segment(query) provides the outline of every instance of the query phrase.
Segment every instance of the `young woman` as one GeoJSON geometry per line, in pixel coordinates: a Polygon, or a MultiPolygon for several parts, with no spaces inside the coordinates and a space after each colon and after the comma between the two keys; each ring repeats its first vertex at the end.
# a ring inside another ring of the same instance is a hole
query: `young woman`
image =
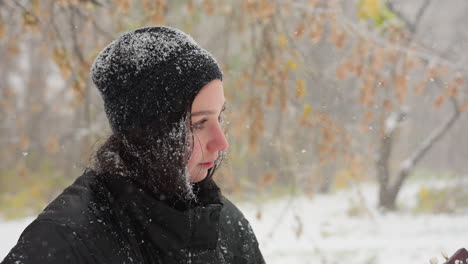
{"type": "Polygon", "coordinates": [[[91,69],[92,79],[102,96],[106,113],[113,133],[95,154],[93,165],[49,205],[23,232],[18,242],[2,263],[224,263],[264,263],[256,238],[248,222],[237,208],[223,196],[213,179],[213,174],[220,165],[228,144],[221,125],[221,116],[225,103],[222,82],[222,74],[213,56],[201,47],[189,36],[179,30],[167,27],[146,27],[122,35],[110,44],[98,55],[91,69]]]}

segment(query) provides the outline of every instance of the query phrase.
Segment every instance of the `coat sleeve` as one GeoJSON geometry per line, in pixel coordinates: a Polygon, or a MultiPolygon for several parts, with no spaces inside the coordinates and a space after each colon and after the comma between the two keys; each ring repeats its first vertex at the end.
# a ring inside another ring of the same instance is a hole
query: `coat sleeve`
{"type": "Polygon", "coordinates": [[[50,220],[35,220],[23,231],[17,243],[1,263],[2,264],[14,264],[53,263],[65,263],[69,264],[82,263],[94,263],[88,250],[85,245],[73,230],[66,226],[50,220]]]}

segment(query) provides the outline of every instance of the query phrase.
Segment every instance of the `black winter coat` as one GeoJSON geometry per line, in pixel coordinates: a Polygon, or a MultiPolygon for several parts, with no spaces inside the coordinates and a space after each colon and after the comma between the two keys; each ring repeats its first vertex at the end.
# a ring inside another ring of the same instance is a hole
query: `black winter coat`
{"type": "Polygon", "coordinates": [[[46,208],[23,232],[17,244],[4,259],[2,264],[19,263],[23,264],[40,263],[185,263],[265,263],[250,225],[239,210],[227,198],[221,197],[221,204],[211,204],[180,211],[157,199],[151,194],[140,188],[130,179],[122,177],[100,177],[91,172],[86,172],[50,204],[46,208]]]}

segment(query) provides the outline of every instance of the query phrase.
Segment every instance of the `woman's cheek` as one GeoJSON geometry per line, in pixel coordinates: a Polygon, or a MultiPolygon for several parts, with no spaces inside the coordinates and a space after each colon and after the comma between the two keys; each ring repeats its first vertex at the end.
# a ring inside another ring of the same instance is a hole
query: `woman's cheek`
{"type": "Polygon", "coordinates": [[[200,161],[201,152],[199,140],[196,139],[196,136],[195,139],[193,143],[193,147],[191,151],[190,157],[188,163],[188,169],[190,170],[194,168],[200,161]]]}

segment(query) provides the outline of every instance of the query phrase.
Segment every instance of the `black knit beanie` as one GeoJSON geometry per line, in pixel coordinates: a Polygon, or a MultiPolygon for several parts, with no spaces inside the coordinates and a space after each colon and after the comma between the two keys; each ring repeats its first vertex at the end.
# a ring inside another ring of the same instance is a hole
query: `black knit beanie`
{"type": "Polygon", "coordinates": [[[126,135],[135,130],[143,129],[154,121],[165,121],[171,114],[178,113],[183,114],[191,103],[196,95],[204,85],[215,79],[222,79],[222,73],[216,61],[212,55],[197,44],[190,36],[179,30],[170,27],[157,26],[143,28],[125,33],[111,43],[98,55],[93,64],[91,70],[92,79],[103,97],[106,114],[113,132],[120,135],[126,135]]]}

